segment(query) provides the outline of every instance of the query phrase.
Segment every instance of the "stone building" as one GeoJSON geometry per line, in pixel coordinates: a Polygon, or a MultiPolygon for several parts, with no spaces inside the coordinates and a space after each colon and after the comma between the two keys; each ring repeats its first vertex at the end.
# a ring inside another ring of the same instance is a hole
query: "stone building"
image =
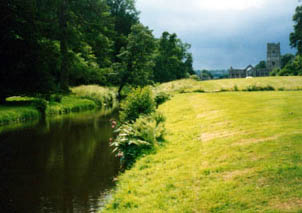
{"type": "Polygon", "coordinates": [[[267,57],[266,68],[271,71],[276,68],[280,68],[281,66],[281,56],[280,47],[280,43],[268,43],[267,46],[267,57]]]}
{"type": "Polygon", "coordinates": [[[239,78],[254,77],[269,76],[270,73],[273,69],[282,67],[281,66],[281,58],[280,47],[280,43],[268,43],[267,46],[267,55],[266,68],[258,69],[257,69],[251,65],[249,65],[244,69],[234,69],[232,66],[229,70],[229,78],[239,78]]]}

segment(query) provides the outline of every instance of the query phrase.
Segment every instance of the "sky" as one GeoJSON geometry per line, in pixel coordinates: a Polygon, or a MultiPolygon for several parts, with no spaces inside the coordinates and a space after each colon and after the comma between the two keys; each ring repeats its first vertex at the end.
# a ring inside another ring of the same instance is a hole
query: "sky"
{"type": "Polygon", "coordinates": [[[293,30],[293,24],[292,17],[297,6],[302,4],[302,0],[136,0],[136,6],[140,13],[140,19],[142,23],[152,29],[158,39],[165,30],[171,33],[176,33],[181,40],[192,45],[190,52],[192,52],[194,61],[194,69],[227,69],[231,67],[239,68],[243,68],[250,64],[255,65],[262,60],[266,60],[266,46],[268,42],[280,42],[281,46],[281,54],[290,53],[295,53],[296,50],[291,48],[289,44],[289,35],[293,30]]]}

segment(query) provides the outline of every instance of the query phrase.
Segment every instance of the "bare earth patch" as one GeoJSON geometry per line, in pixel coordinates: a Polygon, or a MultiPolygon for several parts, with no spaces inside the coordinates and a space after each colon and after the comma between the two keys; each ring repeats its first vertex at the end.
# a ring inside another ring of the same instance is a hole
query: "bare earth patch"
{"type": "Polygon", "coordinates": [[[282,211],[286,211],[291,212],[295,211],[300,210],[302,209],[302,198],[293,198],[287,201],[273,201],[270,203],[273,208],[282,211]]]}

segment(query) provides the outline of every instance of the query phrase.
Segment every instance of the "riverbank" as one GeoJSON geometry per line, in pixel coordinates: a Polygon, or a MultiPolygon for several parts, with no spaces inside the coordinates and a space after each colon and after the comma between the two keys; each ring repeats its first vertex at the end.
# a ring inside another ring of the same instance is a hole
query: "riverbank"
{"type": "Polygon", "coordinates": [[[127,171],[119,177],[117,187],[110,202],[104,212],[260,212],[298,212],[302,207],[302,166],[301,162],[302,150],[302,114],[301,110],[302,102],[302,91],[274,91],[270,92],[247,92],[198,93],[177,94],[169,101],[158,108],[167,118],[166,124],[167,132],[166,143],[164,147],[160,147],[156,153],[139,159],[132,169],[127,171]]]}
{"type": "Polygon", "coordinates": [[[101,87],[99,86],[91,85],[89,86],[83,86],[72,88],[72,94],[60,97],[50,100],[51,101],[41,101],[37,99],[29,97],[12,97],[7,99],[7,103],[4,105],[0,105],[0,126],[4,126],[13,125],[24,123],[40,119],[44,113],[46,117],[51,117],[63,115],[65,114],[82,112],[94,110],[106,109],[108,108],[112,109],[116,108],[118,104],[116,98],[116,93],[114,89],[101,87]],[[40,102],[44,102],[46,104],[45,108],[45,112],[41,112],[41,106],[40,102]],[[37,106],[37,101],[39,105],[37,106]]]}

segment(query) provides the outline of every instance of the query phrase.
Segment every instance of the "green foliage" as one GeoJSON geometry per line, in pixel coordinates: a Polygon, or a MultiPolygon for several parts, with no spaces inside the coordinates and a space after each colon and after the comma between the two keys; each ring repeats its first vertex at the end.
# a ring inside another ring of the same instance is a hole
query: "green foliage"
{"type": "Polygon", "coordinates": [[[290,43],[291,47],[297,48],[297,53],[298,55],[302,55],[302,6],[297,6],[295,13],[293,17],[294,25],[294,32],[290,33],[290,43]]]}
{"type": "Polygon", "coordinates": [[[55,102],[60,103],[62,99],[63,96],[60,94],[54,94],[50,96],[50,102],[55,102]]]}
{"type": "Polygon", "coordinates": [[[119,157],[122,164],[125,168],[130,168],[138,157],[151,151],[163,138],[165,131],[163,123],[165,119],[163,115],[158,113],[153,114],[140,116],[134,123],[125,123],[116,129],[115,131],[118,135],[114,142],[110,145],[114,147],[114,152],[116,152],[117,157],[119,157]]]}
{"type": "Polygon", "coordinates": [[[46,110],[46,115],[49,116],[53,116],[67,114],[74,113],[96,109],[97,106],[94,101],[77,97],[73,96],[64,96],[61,100],[61,102],[60,103],[54,102],[50,102],[46,110]]]}
{"type": "Polygon", "coordinates": [[[171,95],[168,94],[163,92],[159,92],[159,93],[155,95],[154,101],[155,101],[157,107],[161,104],[162,104],[168,100],[170,100],[171,96],[171,95]]]}
{"type": "Polygon", "coordinates": [[[272,91],[276,89],[270,85],[264,86],[253,85],[249,85],[246,89],[243,89],[243,91],[250,91],[248,92],[253,91],[272,91]]]}
{"type": "Polygon", "coordinates": [[[197,80],[197,81],[201,79],[195,74],[194,75],[190,75],[189,79],[190,77],[190,79],[197,80]]]}
{"type": "Polygon", "coordinates": [[[128,37],[128,43],[126,48],[122,48],[120,53],[118,56],[121,62],[115,64],[116,72],[119,77],[119,84],[120,86],[118,91],[119,95],[123,87],[128,84],[138,86],[144,86],[151,83],[151,81],[153,74],[153,69],[154,65],[153,60],[153,54],[156,48],[155,38],[154,38],[151,30],[141,24],[132,25],[131,32],[128,37]]]}
{"type": "Polygon", "coordinates": [[[281,69],[283,69],[288,63],[293,62],[291,61],[295,59],[295,56],[293,54],[287,53],[289,54],[282,55],[281,58],[281,69]]]}
{"type": "Polygon", "coordinates": [[[39,99],[34,99],[32,102],[33,107],[34,107],[43,115],[45,115],[48,103],[46,100],[38,98],[39,99]]]}
{"type": "Polygon", "coordinates": [[[105,107],[116,108],[118,104],[117,101],[116,96],[116,92],[112,89],[98,86],[94,85],[91,85],[87,86],[81,86],[73,88],[72,87],[72,92],[77,96],[82,98],[92,100],[101,108],[105,107]]]}
{"type": "Polygon", "coordinates": [[[134,89],[132,91],[121,104],[120,118],[122,122],[128,122],[135,121],[140,115],[144,114],[146,115],[151,113],[155,111],[155,107],[156,105],[154,99],[153,101],[152,92],[150,88],[151,87],[146,87],[142,88],[138,87],[140,88],[134,89]]]}
{"type": "Polygon", "coordinates": [[[192,66],[193,60],[192,55],[187,51],[190,49],[190,45],[182,42],[180,39],[178,39],[176,34],[169,34],[168,32],[164,32],[161,37],[159,41],[159,47],[155,57],[154,78],[155,82],[165,82],[185,78],[189,74],[193,74],[194,72],[192,66]]]}
{"type": "Polygon", "coordinates": [[[31,106],[0,106],[0,126],[14,123],[18,123],[25,122],[31,120],[38,120],[40,116],[40,114],[38,110],[31,106]]]}
{"type": "Polygon", "coordinates": [[[213,77],[212,73],[207,70],[201,70],[203,71],[199,72],[199,76],[201,80],[208,80],[213,79],[213,77]]]}
{"type": "Polygon", "coordinates": [[[254,67],[257,69],[265,69],[266,67],[266,61],[261,61],[254,67]]]}
{"type": "Polygon", "coordinates": [[[301,76],[302,74],[302,57],[301,55],[297,55],[294,60],[290,61],[283,69],[278,72],[278,75],[283,76],[297,76],[297,75],[301,76]]]}

